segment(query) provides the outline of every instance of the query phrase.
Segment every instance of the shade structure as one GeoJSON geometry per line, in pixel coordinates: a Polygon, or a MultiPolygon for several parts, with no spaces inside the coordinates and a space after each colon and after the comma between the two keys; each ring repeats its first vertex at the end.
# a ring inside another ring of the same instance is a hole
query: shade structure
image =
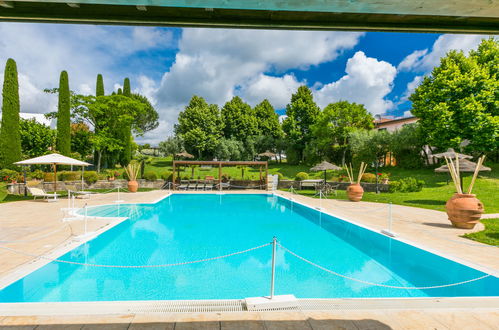
{"type": "Polygon", "coordinates": [[[259,157],[266,157],[271,158],[276,156],[276,154],[271,152],[267,150],[268,151],[258,154],[259,157]]]}
{"type": "MultiPolygon", "coordinates": [[[[474,173],[477,164],[467,159],[461,159],[459,162],[459,172],[464,173],[474,173]]],[[[448,173],[449,169],[447,165],[444,165],[434,170],[437,173],[448,173]]],[[[491,168],[482,165],[479,169],[479,171],[491,171],[491,168]]]]}
{"type": "Polygon", "coordinates": [[[342,168],[326,161],[324,161],[316,165],[309,170],[314,171],[324,171],[324,181],[326,181],[326,174],[327,170],[342,170],[342,168]]]}
{"type": "Polygon", "coordinates": [[[188,153],[184,151],[185,152],[178,153],[174,156],[184,158],[189,158],[191,159],[195,157],[193,155],[188,153]]]}
{"type": "Polygon", "coordinates": [[[446,152],[434,154],[433,153],[432,157],[439,158],[444,158],[446,157],[455,159],[456,157],[456,156],[460,159],[471,159],[472,157],[472,156],[459,153],[455,152],[453,148],[449,148],[446,152]]]}
{"type": "MultiPolygon", "coordinates": [[[[92,164],[75,159],[55,153],[50,154],[14,163],[16,165],[21,165],[25,166],[34,165],[52,165],[54,169],[54,192],[56,191],[57,185],[57,170],[56,166],[58,165],[79,166],[84,167],[88,166],[92,164]]],[[[82,176],[82,190],[83,188],[83,174],[82,176]]]]}

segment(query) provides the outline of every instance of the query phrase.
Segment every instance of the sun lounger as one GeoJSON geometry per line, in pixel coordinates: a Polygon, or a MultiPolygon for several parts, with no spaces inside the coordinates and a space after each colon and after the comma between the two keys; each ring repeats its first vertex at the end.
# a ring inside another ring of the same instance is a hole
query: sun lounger
{"type": "Polygon", "coordinates": [[[93,192],[81,190],[78,190],[75,185],[70,185],[66,184],[66,187],[70,193],[76,196],[76,198],[89,198],[90,195],[94,193],[93,192]]]}
{"type": "Polygon", "coordinates": [[[188,190],[196,190],[197,186],[197,181],[193,180],[192,179],[189,183],[188,190]]]}
{"type": "Polygon", "coordinates": [[[45,190],[38,188],[31,187],[27,187],[30,193],[34,198],[35,201],[37,197],[41,197],[44,199],[45,199],[50,202],[52,201],[56,201],[60,194],[54,193],[49,193],[45,192],[45,190]]]}
{"type": "Polygon", "coordinates": [[[178,189],[181,190],[187,190],[189,186],[189,181],[185,180],[181,180],[180,185],[179,187],[178,185],[178,189]]]}

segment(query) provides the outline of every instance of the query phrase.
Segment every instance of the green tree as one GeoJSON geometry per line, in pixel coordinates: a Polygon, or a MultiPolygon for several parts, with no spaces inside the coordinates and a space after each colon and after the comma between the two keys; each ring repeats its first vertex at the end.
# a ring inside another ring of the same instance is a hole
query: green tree
{"type": "MultiPolygon", "coordinates": [[[[143,133],[142,129],[135,124],[135,119],[145,113],[145,106],[140,102],[132,98],[121,95],[100,96],[94,100],[85,105],[86,111],[85,117],[88,117],[90,121],[96,124],[92,140],[97,152],[97,167],[99,172],[101,166],[103,154],[116,155],[127,147],[128,141],[124,141],[121,134],[125,128],[131,127],[139,134],[143,133]]],[[[108,161],[114,161],[113,159],[108,161]]]]}
{"type": "Polygon", "coordinates": [[[288,143],[288,149],[287,153],[288,159],[292,162],[300,162],[305,161],[304,152],[307,144],[311,141],[312,137],[311,127],[315,123],[320,111],[313,99],[312,91],[306,86],[300,86],[295,94],[292,95],[290,104],[286,105],[286,113],[287,117],[283,123],[283,131],[285,132],[288,143]]]}
{"type": "Polygon", "coordinates": [[[104,83],[102,74],[98,74],[97,76],[96,87],[96,96],[104,96],[105,94],[104,83]]]}
{"type": "Polygon", "coordinates": [[[175,135],[183,139],[186,150],[190,153],[196,154],[200,158],[212,155],[218,141],[222,136],[222,123],[219,108],[215,105],[208,105],[202,97],[193,96],[185,110],[180,113],[178,117],[178,123],[175,127],[175,135]]]}
{"type": "Polygon", "coordinates": [[[123,91],[123,95],[126,96],[130,97],[131,95],[131,86],[129,77],[124,79],[123,91]]]}
{"type": "Polygon", "coordinates": [[[412,114],[418,117],[422,132],[427,144],[443,149],[451,147],[457,148],[463,140],[468,139],[470,143],[467,148],[470,152],[481,153],[497,150],[499,143],[499,44],[497,40],[491,38],[482,42],[476,51],[471,51],[468,57],[463,52],[451,51],[440,60],[440,65],[434,68],[430,76],[425,77],[422,83],[409,98],[413,104],[412,114]]]}
{"type": "Polygon", "coordinates": [[[341,101],[329,104],[318,116],[316,122],[311,128],[316,146],[318,152],[322,152],[321,156],[328,156],[332,161],[334,157],[334,151],[338,150],[342,156],[337,158],[341,160],[341,164],[344,165],[348,148],[348,140],[350,133],[357,129],[372,129],[374,126],[374,119],[362,104],[351,103],[347,101],[341,101]]]}
{"type": "Polygon", "coordinates": [[[51,148],[55,145],[56,131],[45,125],[39,123],[34,119],[24,120],[26,119],[20,119],[20,134],[21,138],[22,154],[27,158],[37,157],[49,153],[51,148]]]}
{"type": "Polygon", "coordinates": [[[59,92],[59,97],[57,117],[57,132],[56,147],[57,151],[64,155],[69,155],[71,152],[71,139],[70,126],[71,122],[70,117],[70,93],[69,86],[68,75],[66,71],[62,71],[60,75],[59,92]]]}
{"type": "Polygon", "coordinates": [[[172,136],[166,139],[166,140],[159,143],[159,147],[160,151],[164,153],[166,155],[172,155],[172,159],[175,159],[175,155],[178,153],[182,152],[184,149],[184,143],[183,141],[180,137],[172,136]]]}
{"type": "Polygon", "coordinates": [[[419,123],[405,125],[400,129],[392,133],[391,142],[391,146],[390,148],[396,160],[398,166],[409,169],[414,168],[419,168],[423,166],[423,159],[422,155],[426,155],[424,139],[419,123]]]}
{"type": "Polygon", "coordinates": [[[71,150],[80,154],[84,158],[91,154],[93,149],[92,142],[92,136],[93,134],[89,127],[84,123],[72,123],[71,126],[71,150]]]}
{"type": "Polygon", "coordinates": [[[16,168],[13,163],[21,160],[21,140],[19,128],[20,113],[19,93],[18,78],[16,62],[12,59],[9,58],[6,63],[4,74],[4,80],[2,94],[2,115],[0,135],[0,168],[16,168]]]}
{"type": "Polygon", "coordinates": [[[224,126],[223,130],[225,138],[229,139],[232,138],[240,141],[244,141],[249,137],[259,135],[258,123],[253,109],[239,97],[235,96],[222,107],[221,111],[221,115],[224,126]]]}
{"type": "Polygon", "coordinates": [[[244,152],[244,147],[243,142],[232,139],[221,138],[219,139],[215,150],[214,155],[218,160],[241,160],[243,156],[244,152]]]}
{"type": "Polygon", "coordinates": [[[121,88],[118,88],[117,95],[123,95],[123,92],[121,88]]]}
{"type": "Polygon", "coordinates": [[[274,139],[278,139],[283,137],[284,135],[278,116],[273,107],[267,99],[265,99],[255,107],[253,111],[255,116],[257,120],[257,125],[259,133],[263,136],[270,137],[274,139]]]}
{"type": "Polygon", "coordinates": [[[377,130],[372,130],[358,129],[350,133],[349,140],[353,155],[353,161],[360,162],[373,163],[382,159],[387,153],[391,151],[391,135],[385,130],[381,131],[377,130]]]}

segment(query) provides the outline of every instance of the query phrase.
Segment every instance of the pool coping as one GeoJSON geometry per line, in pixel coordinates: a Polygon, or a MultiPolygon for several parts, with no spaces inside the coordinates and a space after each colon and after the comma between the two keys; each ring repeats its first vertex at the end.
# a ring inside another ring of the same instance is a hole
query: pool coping
{"type": "Polygon", "coordinates": [[[333,217],[345,222],[347,222],[363,228],[378,234],[398,241],[415,247],[425,251],[439,256],[446,259],[453,261],[482,272],[491,275],[495,277],[499,277],[499,271],[492,268],[474,263],[435,249],[409,239],[398,237],[400,236],[390,236],[385,234],[381,231],[364,224],[358,222],[354,220],[348,220],[343,217],[330,212],[323,209],[319,209],[315,207],[307,205],[299,201],[290,198],[286,196],[275,193],[275,195],[291,202],[296,203],[313,210],[333,217]]]}
{"type": "MultiPolygon", "coordinates": [[[[155,308],[183,302],[200,306],[228,302],[240,302],[244,305],[244,299],[227,299],[223,300],[155,300],[119,301],[51,302],[5,303],[0,303],[0,316],[58,315],[94,315],[111,314],[134,313],[130,308],[139,308],[138,313],[154,313],[155,308]]],[[[400,297],[378,298],[299,298],[300,305],[299,310],[377,309],[381,308],[386,309],[463,308],[499,308],[499,296],[490,296],[480,297],[400,297]],[[314,305],[324,306],[323,309],[307,309],[307,305],[314,305]]],[[[338,219],[413,246],[496,277],[499,277],[499,272],[493,269],[470,262],[412,241],[398,237],[390,237],[375,229],[353,220],[348,220],[331,212],[311,206],[273,191],[267,191],[259,193],[250,193],[258,195],[276,196],[338,219]]],[[[98,236],[128,219],[128,217],[120,217],[81,240],[74,240],[55,250],[43,255],[46,257],[57,258],[98,236]]],[[[47,259],[37,258],[19,267],[11,273],[0,279],[0,290],[51,262],[47,259]]],[[[152,202],[127,203],[121,205],[155,204],[175,194],[173,191],[152,202]]],[[[105,204],[89,206],[89,208],[116,205],[116,203],[107,203],[105,204]]],[[[223,194],[238,194],[229,192],[211,192],[206,194],[218,195],[223,194]]],[[[114,217],[91,217],[95,219],[103,218],[109,219],[114,217]]],[[[197,194],[194,191],[181,194],[197,194]]],[[[215,312],[231,312],[221,309],[215,312]]],[[[77,217],[85,217],[81,215],[73,214],[77,217]]]]}
{"type": "MultiPolygon", "coordinates": [[[[88,216],[86,217],[93,220],[104,219],[110,221],[110,223],[87,236],[79,239],[76,237],[72,237],[70,241],[63,242],[64,245],[57,248],[34,259],[29,261],[13,270],[12,272],[0,278],[0,290],[1,290],[33,272],[52,262],[52,261],[45,258],[56,259],[86,243],[96,238],[105,232],[126,221],[130,217],[110,217],[88,216]]],[[[159,198],[151,202],[131,203],[118,203],[121,205],[155,204],[172,195],[171,192],[166,195],[159,198]]],[[[77,213],[78,209],[73,209],[67,214],[74,218],[71,220],[67,222],[81,220],[85,218],[85,216],[77,213]]],[[[99,207],[117,205],[117,203],[106,203],[106,204],[87,206],[87,209],[99,207]]]]}

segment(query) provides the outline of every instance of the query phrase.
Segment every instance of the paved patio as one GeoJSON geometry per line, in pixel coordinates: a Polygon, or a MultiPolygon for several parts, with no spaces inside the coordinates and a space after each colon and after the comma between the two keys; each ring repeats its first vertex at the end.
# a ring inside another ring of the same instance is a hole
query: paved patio
{"type": "MultiPolygon", "coordinates": [[[[431,329],[496,329],[499,322],[499,307],[496,300],[492,305],[465,309],[453,308],[432,309],[432,305],[422,309],[380,309],[375,307],[353,311],[351,307],[335,311],[242,312],[202,313],[132,313],[122,314],[57,316],[58,311],[54,310],[54,316],[0,316],[0,328],[25,329],[90,329],[100,327],[108,329],[431,329]]],[[[68,206],[66,199],[55,203],[48,203],[40,201],[24,201],[0,204],[0,243],[5,246],[32,254],[57,256],[81,243],[73,239],[83,232],[83,221],[61,222],[63,215],[60,209],[68,206]]],[[[444,212],[393,205],[392,210],[393,225],[392,230],[401,239],[495,274],[499,274],[499,255],[497,248],[488,246],[459,237],[470,230],[454,229],[448,222],[444,212]]],[[[279,195],[313,207],[320,207],[325,211],[377,230],[387,228],[388,208],[385,204],[331,200],[320,200],[278,191],[279,195]]],[[[16,254],[0,249],[0,286],[34,267],[39,267],[39,261],[34,262],[34,258],[16,254]]],[[[120,195],[126,203],[153,202],[167,195],[168,191],[154,191],[120,195]]],[[[94,195],[88,200],[78,200],[76,207],[82,207],[86,202],[89,206],[113,203],[118,197],[116,193],[94,195]]],[[[104,231],[119,223],[123,219],[88,219],[88,231],[104,231]]],[[[246,191],[240,193],[262,193],[262,191],[246,191]]],[[[482,226],[477,226],[474,230],[481,230],[482,226]]]]}

